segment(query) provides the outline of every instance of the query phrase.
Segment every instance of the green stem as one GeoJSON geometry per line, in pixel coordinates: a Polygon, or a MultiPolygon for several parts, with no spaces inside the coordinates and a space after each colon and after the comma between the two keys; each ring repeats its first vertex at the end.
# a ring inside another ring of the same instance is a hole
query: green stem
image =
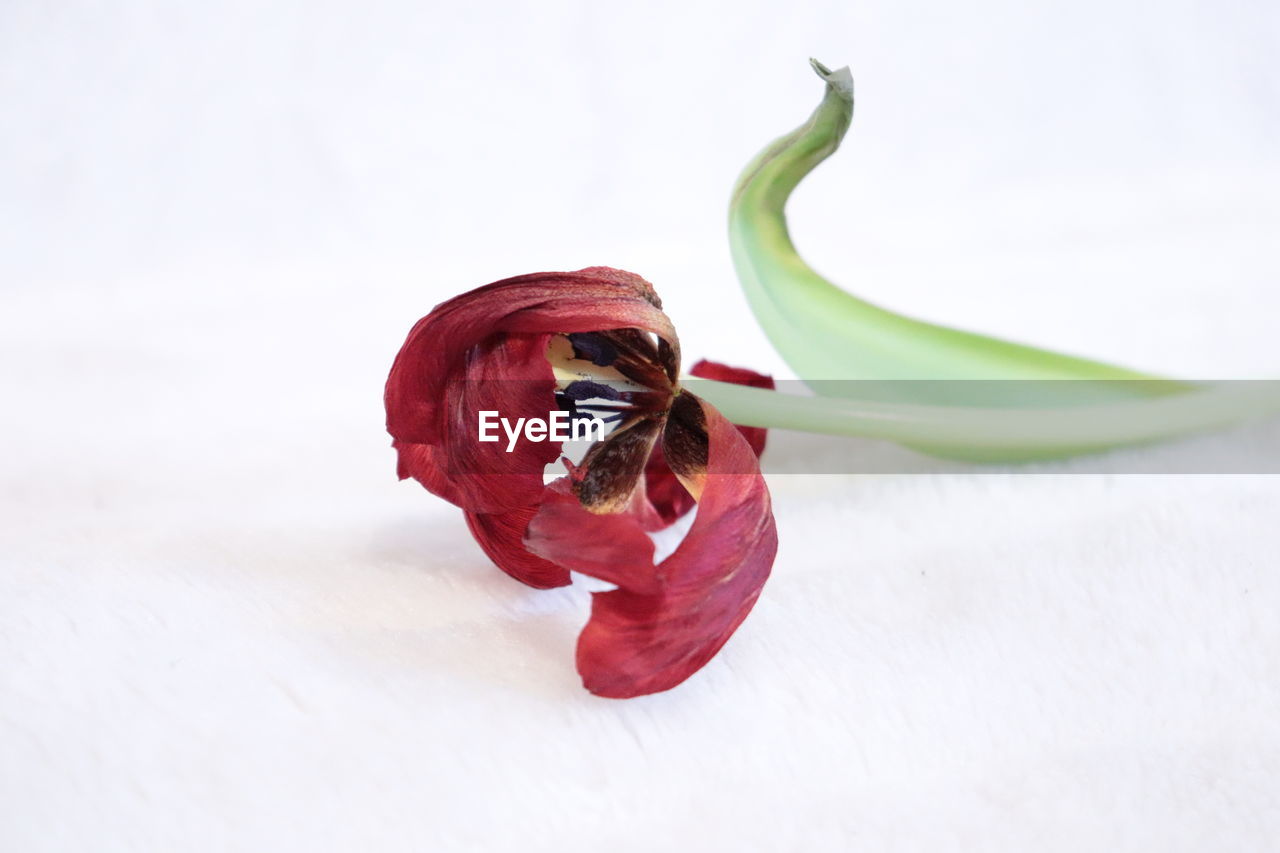
{"type": "Polygon", "coordinates": [[[755,315],[781,356],[818,396],[801,397],[701,380],[695,387],[735,423],[892,440],[937,455],[983,461],[1018,461],[1062,457],[1219,428],[1251,417],[1280,411],[1277,388],[1273,383],[1188,383],[926,322],[890,311],[843,291],[810,268],[795,249],[786,224],[785,206],[797,183],[838,148],[853,118],[853,82],[848,68],[833,71],[812,60],[825,88],[822,102],[802,126],[771,144],[743,171],[731,200],[729,222],[731,249],[736,271],[755,315]],[[1025,380],[1013,383],[952,380],[1025,380]]]}
{"type": "MultiPolygon", "coordinates": [[[[1134,380],[1156,378],[1145,373],[934,324],[894,313],[843,291],[810,268],[796,250],[788,231],[784,208],[794,188],[816,166],[837,150],[853,118],[853,82],[848,68],[832,71],[812,59],[813,68],[826,85],[823,100],[804,125],[771,144],[742,172],[730,204],[729,232],[735,267],[750,304],[765,332],[787,362],[803,380],[842,379],[1040,379],[1134,380]]],[[[1058,389],[1076,398],[1082,387],[1067,384],[1058,389]]],[[[839,393],[842,386],[817,391],[839,393]]]]}
{"type": "Polygon", "coordinates": [[[1280,383],[1265,381],[1205,383],[1194,390],[1153,399],[1051,408],[1017,409],[933,405],[791,395],[712,380],[690,378],[683,381],[692,392],[706,399],[735,424],[888,440],[911,446],[939,456],[985,462],[1014,462],[1056,458],[1158,441],[1188,434],[1219,429],[1250,418],[1280,413],[1280,383]]]}

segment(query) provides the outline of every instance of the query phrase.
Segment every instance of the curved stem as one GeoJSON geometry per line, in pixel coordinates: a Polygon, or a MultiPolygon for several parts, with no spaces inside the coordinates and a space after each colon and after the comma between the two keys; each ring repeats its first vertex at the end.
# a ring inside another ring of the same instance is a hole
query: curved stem
{"type": "Polygon", "coordinates": [[[1188,383],[926,322],[889,311],[843,291],[810,268],[796,250],[786,225],[785,206],[797,183],[838,148],[853,118],[853,80],[847,67],[833,72],[814,60],[813,67],[825,84],[823,100],[803,125],[770,145],[743,171],[730,203],[729,232],[736,271],[755,315],[779,353],[819,397],[798,397],[702,380],[695,387],[735,423],[893,440],[937,455],[983,461],[1012,461],[1052,458],[1153,441],[1224,426],[1280,410],[1276,383],[1188,383]],[[1029,383],[969,382],[948,380],[1033,380],[1029,383]],[[823,382],[829,380],[889,380],[882,382],[823,382]],[[944,380],[940,384],[897,380],[944,380]]]}
{"type": "MultiPolygon", "coordinates": [[[[853,118],[853,80],[847,67],[834,71],[811,59],[814,69],[825,84],[824,98],[808,120],[796,130],[772,143],[742,172],[730,203],[729,231],[734,265],[754,313],[780,354],[803,380],[847,379],[1151,379],[1150,374],[924,322],[885,309],[845,292],[810,269],[793,245],[786,222],[784,208],[796,184],[838,148],[853,118]]],[[[840,392],[840,385],[817,393],[840,392]]]]}

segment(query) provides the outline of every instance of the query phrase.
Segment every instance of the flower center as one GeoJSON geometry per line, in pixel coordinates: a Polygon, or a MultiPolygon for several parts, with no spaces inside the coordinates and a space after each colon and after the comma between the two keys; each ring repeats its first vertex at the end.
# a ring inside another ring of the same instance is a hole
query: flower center
{"type": "Polygon", "coordinates": [[[660,362],[658,346],[650,335],[634,328],[598,332],[561,334],[551,336],[546,354],[556,380],[556,400],[561,409],[569,412],[572,419],[600,419],[615,431],[628,428],[640,418],[661,417],[668,411],[674,395],[672,384],[660,362]]]}

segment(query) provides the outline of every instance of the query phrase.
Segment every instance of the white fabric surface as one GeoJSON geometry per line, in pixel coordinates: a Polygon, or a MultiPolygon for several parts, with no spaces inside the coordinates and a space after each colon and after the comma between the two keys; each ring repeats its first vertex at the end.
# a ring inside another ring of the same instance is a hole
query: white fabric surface
{"type": "MultiPolygon", "coordinates": [[[[583,1],[530,5],[7,2],[0,10],[0,443],[0,850],[1264,849],[1280,834],[1279,477],[1070,476],[1070,463],[1036,476],[962,471],[863,442],[857,453],[894,454],[916,475],[770,475],[782,549],[757,609],[720,656],[687,684],[666,694],[618,703],[584,693],[573,670],[573,644],[588,610],[586,590],[528,591],[487,564],[455,509],[396,479],[379,397],[386,370],[409,325],[444,297],[505,275],[602,263],[638,270],[659,286],[687,352],[787,374],[746,311],[727,260],[723,207],[737,169],[764,143],[804,118],[821,91],[804,60],[853,65],[860,103],[848,146],[796,194],[792,227],[813,262],[859,293],[918,314],[1170,373],[1221,378],[1274,375],[1280,209],[1280,14],[1274,4],[1080,2],[644,4],[628,10],[583,1]]],[[[802,470],[823,441],[775,432],[771,451],[779,468],[802,470]]]]}

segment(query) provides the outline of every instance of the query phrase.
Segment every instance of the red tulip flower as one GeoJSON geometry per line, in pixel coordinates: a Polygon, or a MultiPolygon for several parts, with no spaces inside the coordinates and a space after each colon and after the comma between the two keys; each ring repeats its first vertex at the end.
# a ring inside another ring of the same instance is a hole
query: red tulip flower
{"type": "MultiPolygon", "coordinates": [[[[616,585],[616,589],[594,593],[591,617],[578,642],[577,665],[586,687],[599,695],[622,698],[662,691],[681,683],[715,655],[752,608],[770,571],[778,544],[769,495],[756,458],[764,443],[764,429],[735,428],[716,409],[679,385],[680,342],[650,283],[632,273],[600,267],[577,271],[525,275],[487,285],[442,303],[414,326],[392,367],[386,388],[387,427],[398,455],[399,473],[463,509],[474,537],[497,566],[516,579],[540,589],[567,585],[573,570],[616,585]],[[546,485],[543,469],[562,457],[562,441],[481,442],[476,431],[482,412],[497,412],[509,420],[543,418],[556,411],[607,421],[614,428],[575,465],[564,459],[568,474],[546,485]],[[655,565],[654,545],[647,533],[667,525],[697,504],[697,515],[673,554],[655,565]]],[[[772,380],[751,372],[701,361],[694,375],[769,388],[772,380]]]]}
{"type": "Polygon", "coordinates": [[[712,658],[751,609],[770,571],[777,543],[769,496],[757,462],[767,426],[890,441],[946,458],[986,462],[1055,459],[1163,440],[1280,411],[1274,389],[1250,383],[1185,383],[924,322],[869,304],[826,281],[803,262],[789,236],[783,208],[797,184],[840,145],[853,115],[853,87],[850,72],[811,62],[826,88],[821,104],[801,127],[770,144],[743,172],[730,203],[730,246],[739,278],[767,335],[801,378],[851,379],[851,383],[812,381],[813,396],[776,394],[768,377],[705,362],[694,366],[703,393],[734,419],[755,426],[735,428],[718,409],[680,385],[680,344],[652,286],[637,275],[606,268],[522,276],[487,285],[438,306],[412,329],[393,366],[386,387],[387,426],[398,454],[399,472],[463,509],[471,531],[487,555],[510,576],[537,588],[567,585],[574,570],[617,587],[594,595],[591,617],[579,640],[576,663],[588,690],[622,698],[664,690],[680,683],[712,658]],[[613,427],[561,478],[547,484],[543,471],[563,455],[563,441],[517,426],[506,445],[485,438],[484,416],[500,414],[521,424],[553,414],[610,423],[613,427]],[[649,534],[697,506],[692,526],[675,552],[657,564],[649,534]],[[993,405],[979,380],[1024,379],[1035,389],[1025,406],[1002,389],[993,405]],[[861,398],[859,380],[894,383],[895,399],[861,398]],[[936,383],[913,380],[948,380],[945,395],[936,383]]]}

